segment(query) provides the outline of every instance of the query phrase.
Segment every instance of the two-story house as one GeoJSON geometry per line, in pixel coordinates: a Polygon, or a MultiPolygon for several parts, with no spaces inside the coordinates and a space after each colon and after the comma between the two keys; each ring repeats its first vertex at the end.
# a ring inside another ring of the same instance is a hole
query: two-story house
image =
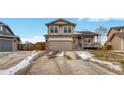
{"type": "Polygon", "coordinates": [[[97,48],[97,39],[99,38],[97,38],[99,34],[92,32],[86,31],[88,32],[75,31],[76,24],[65,20],[63,19],[58,19],[54,21],[46,24],[46,25],[48,29],[48,33],[49,34],[45,35],[46,41],[46,49],[49,50],[54,50],[58,51],[63,50],[78,50],[80,48],[84,48],[82,49],[89,48],[97,48]]]}
{"type": "Polygon", "coordinates": [[[112,45],[112,49],[117,50],[124,50],[124,26],[119,26],[117,27],[111,27],[107,35],[107,44],[112,45]]]}
{"type": "Polygon", "coordinates": [[[20,38],[14,34],[10,28],[9,29],[9,25],[8,27],[5,23],[0,22],[0,52],[3,51],[13,51],[17,50],[18,45],[20,42],[20,38]]]}

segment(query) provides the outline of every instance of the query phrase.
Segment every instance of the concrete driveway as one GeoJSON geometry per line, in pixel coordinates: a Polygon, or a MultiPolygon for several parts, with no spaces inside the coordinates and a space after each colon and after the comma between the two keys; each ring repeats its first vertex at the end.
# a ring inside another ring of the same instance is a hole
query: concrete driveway
{"type": "Polygon", "coordinates": [[[65,53],[60,56],[57,55],[62,53],[60,52],[46,52],[40,55],[39,56],[36,60],[33,61],[31,67],[27,69],[25,73],[22,74],[35,75],[113,75],[117,73],[115,73],[110,71],[98,65],[91,62],[85,61],[80,59],[80,57],[79,57],[72,51],[66,51],[65,53]]]}
{"type": "Polygon", "coordinates": [[[14,52],[0,52],[0,70],[2,70],[10,68],[16,65],[22,60],[28,56],[31,52],[32,51],[18,51],[14,52]]]}

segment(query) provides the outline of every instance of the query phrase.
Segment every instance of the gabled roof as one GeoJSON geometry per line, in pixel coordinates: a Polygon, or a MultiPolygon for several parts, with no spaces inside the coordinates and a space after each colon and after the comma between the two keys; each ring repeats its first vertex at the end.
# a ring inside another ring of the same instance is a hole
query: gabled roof
{"type": "Polygon", "coordinates": [[[124,28],[124,26],[115,26],[117,27],[112,27],[110,28],[108,33],[107,36],[108,36],[111,30],[114,29],[119,29],[124,28]]]}
{"type": "Polygon", "coordinates": [[[0,25],[2,25],[8,29],[11,34],[9,34],[3,31],[0,31],[0,37],[15,38],[19,40],[20,41],[21,41],[19,36],[15,35],[9,27],[8,25],[2,22],[0,22],[0,25]]]}
{"type": "Polygon", "coordinates": [[[7,25],[5,23],[1,22],[0,23],[0,24],[5,25],[7,25]]]}
{"type": "Polygon", "coordinates": [[[94,32],[86,31],[77,31],[80,33],[85,36],[97,36],[101,34],[99,34],[94,32]]]}
{"type": "Polygon", "coordinates": [[[64,19],[60,18],[56,20],[48,23],[46,23],[46,26],[53,24],[57,22],[62,21],[72,25],[75,26],[76,24],[68,21],[64,19]]]}
{"type": "Polygon", "coordinates": [[[116,36],[122,38],[124,38],[124,32],[117,32],[115,33],[114,33],[108,41],[111,41],[115,35],[116,36]]]}
{"type": "MultiPolygon", "coordinates": [[[[15,35],[9,27],[8,25],[2,22],[0,22],[0,26],[1,24],[9,30],[12,35],[15,35]]],[[[5,34],[4,31],[3,34],[5,34]]],[[[2,32],[1,33],[2,35],[2,32]]]]}

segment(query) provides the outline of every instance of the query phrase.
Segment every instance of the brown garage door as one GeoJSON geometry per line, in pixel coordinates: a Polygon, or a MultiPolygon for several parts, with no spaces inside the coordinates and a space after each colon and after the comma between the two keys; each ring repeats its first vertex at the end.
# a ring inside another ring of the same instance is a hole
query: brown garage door
{"type": "Polygon", "coordinates": [[[58,41],[50,41],[48,44],[49,51],[50,50],[60,51],[63,50],[63,51],[66,50],[72,50],[72,42],[70,41],[60,41],[62,42],[58,41]]]}

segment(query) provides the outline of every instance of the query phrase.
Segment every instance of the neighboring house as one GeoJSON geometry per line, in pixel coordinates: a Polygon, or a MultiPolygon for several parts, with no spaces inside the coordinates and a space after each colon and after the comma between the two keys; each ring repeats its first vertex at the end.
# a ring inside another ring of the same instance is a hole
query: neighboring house
{"type": "Polygon", "coordinates": [[[54,21],[46,24],[46,25],[48,29],[48,33],[49,34],[45,35],[46,43],[46,49],[49,50],[61,51],[62,50],[71,50],[86,49],[86,48],[88,49],[97,48],[97,43],[98,45],[97,41],[99,34],[91,32],[78,32],[80,31],[76,32],[75,30],[76,24],[65,20],[63,19],[58,19],[54,21]]]}
{"type": "Polygon", "coordinates": [[[8,28],[10,27],[5,24],[1,22],[0,23],[0,52],[3,51],[16,51],[18,49],[18,45],[20,42],[20,38],[14,34],[10,28],[8,28]]]}
{"type": "Polygon", "coordinates": [[[112,45],[112,49],[117,50],[124,50],[124,26],[119,26],[117,27],[111,27],[107,35],[107,44],[112,45]]]}

